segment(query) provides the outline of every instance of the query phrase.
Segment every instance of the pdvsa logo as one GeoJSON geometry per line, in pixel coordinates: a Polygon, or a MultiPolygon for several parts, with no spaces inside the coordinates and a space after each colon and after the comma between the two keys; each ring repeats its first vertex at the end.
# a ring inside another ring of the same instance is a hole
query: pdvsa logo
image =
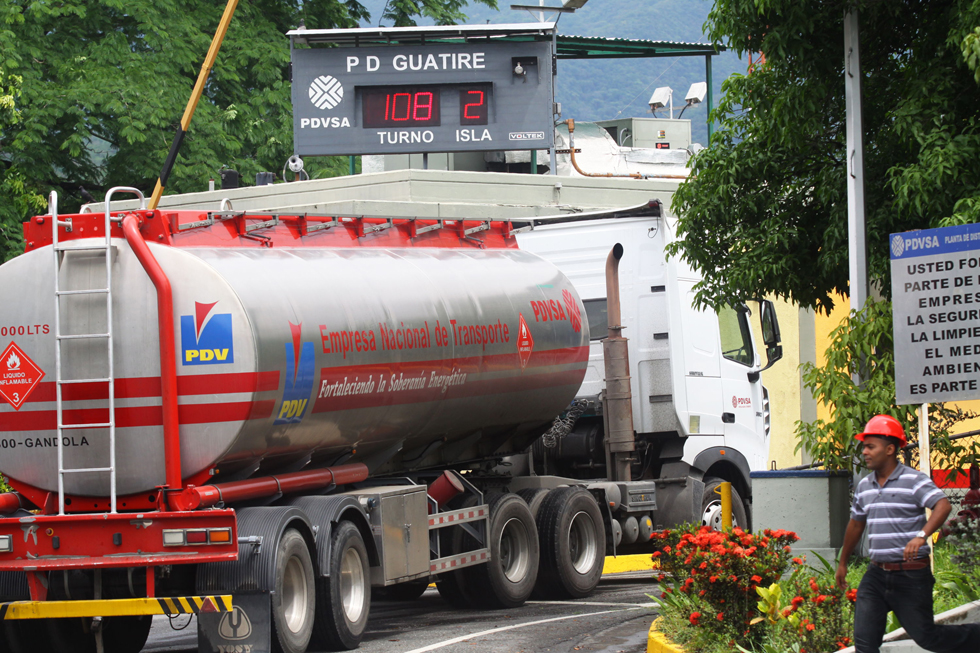
{"type": "Polygon", "coordinates": [[[341,83],[335,78],[329,75],[325,75],[316,78],[311,84],[309,88],[309,97],[312,104],[319,109],[323,110],[335,108],[342,101],[344,94],[344,89],[341,83]]]}
{"type": "Polygon", "coordinates": [[[752,403],[751,398],[745,397],[740,397],[732,396],[732,402],[733,408],[746,407],[751,407],[752,403]]]}
{"type": "Polygon", "coordinates": [[[301,324],[297,325],[290,322],[289,324],[292,334],[292,342],[285,344],[286,360],[286,376],[282,402],[274,424],[288,424],[301,422],[305,414],[313,388],[315,372],[315,361],[314,342],[301,343],[301,324]]]}
{"type": "Polygon", "coordinates": [[[184,366],[224,364],[234,363],[232,317],[230,313],[212,314],[212,310],[218,302],[207,304],[195,302],[195,314],[180,316],[182,360],[184,366]]]}
{"type": "Polygon", "coordinates": [[[565,305],[571,322],[572,328],[574,332],[580,332],[582,326],[581,313],[578,304],[575,299],[569,291],[565,288],[562,292],[565,305]]]}

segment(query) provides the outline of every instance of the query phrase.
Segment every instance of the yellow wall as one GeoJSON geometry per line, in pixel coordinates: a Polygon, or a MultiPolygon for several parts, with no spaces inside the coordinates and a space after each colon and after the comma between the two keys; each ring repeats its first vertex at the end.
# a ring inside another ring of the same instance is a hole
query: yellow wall
{"type": "MultiPolygon", "coordinates": [[[[784,357],[763,373],[763,382],[769,393],[771,412],[769,467],[774,460],[778,469],[802,464],[800,454],[794,453],[795,443],[795,424],[801,417],[801,384],[799,368],[801,361],[800,334],[800,313],[797,307],[784,301],[773,301],[780,327],[784,357]]],[[[755,338],[760,347],[764,347],[758,327],[759,320],[754,318],[753,323],[756,328],[755,338]]],[[[764,349],[760,354],[762,365],[766,365],[766,355],[764,349]]],[[[751,308],[757,311],[757,304],[751,308]]]]}

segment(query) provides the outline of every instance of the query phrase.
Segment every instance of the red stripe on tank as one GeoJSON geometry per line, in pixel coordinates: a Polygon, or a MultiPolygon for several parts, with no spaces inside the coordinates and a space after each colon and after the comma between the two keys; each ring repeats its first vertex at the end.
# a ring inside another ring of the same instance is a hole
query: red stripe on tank
{"type": "MultiPolygon", "coordinates": [[[[193,375],[178,376],[178,395],[183,396],[194,396],[212,394],[259,392],[277,390],[279,386],[279,372],[275,371],[241,373],[193,375]]],[[[116,378],[115,385],[115,397],[119,399],[161,397],[161,387],[159,377],[116,378]]],[[[63,385],[63,401],[103,400],[108,398],[108,383],[97,383],[63,385]]],[[[52,402],[56,399],[54,382],[41,382],[28,398],[26,403],[39,402],[52,402]]]]}
{"type": "MultiPolygon", "coordinates": [[[[252,419],[265,419],[272,415],[275,403],[274,399],[265,401],[178,405],[179,421],[183,425],[242,421],[252,419]]],[[[56,410],[0,413],[0,431],[10,432],[23,431],[53,431],[56,427],[56,410]]],[[[143,406],[139,407],[116,407],[115,412],[117,428],[147,427],[162,426],[162,406],[143,406]]],[[[108,408],[62,410],[65,425],[93,423],[104,423],[108,418],[108,408]]]]}

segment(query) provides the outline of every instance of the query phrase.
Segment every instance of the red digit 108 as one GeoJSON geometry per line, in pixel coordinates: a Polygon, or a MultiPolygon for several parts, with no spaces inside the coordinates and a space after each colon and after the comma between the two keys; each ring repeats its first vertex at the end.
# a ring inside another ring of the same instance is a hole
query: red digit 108
{"type": "Polygon", "coordinates": [[[390,93],[386,95],[385,120],[399,122],[412,120],[423,122],[431,120],[433,116],[434,93],[426,91],[421,91],[413,94],[408,92],[390,93]]]}

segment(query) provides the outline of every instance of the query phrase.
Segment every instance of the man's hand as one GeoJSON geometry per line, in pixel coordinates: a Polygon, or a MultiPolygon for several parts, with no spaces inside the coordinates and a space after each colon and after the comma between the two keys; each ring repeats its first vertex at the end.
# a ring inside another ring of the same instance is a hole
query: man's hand
{"type": "Polygon", "coordinates": [[[926,541],[924,538],[916,537],[909,541],[904,550],[904,560],[909,561],[915,559],[918,555],[920,548],[926,545],[926,541]]]}
{"type": "Polygon", "coordinates": [[[842,590],[846,590],[848,585],[846,578],[847,572],[847,567],[845,563],[841,562],[838,566],[835,575],[836,584],[838,588],[842,590]]]}

